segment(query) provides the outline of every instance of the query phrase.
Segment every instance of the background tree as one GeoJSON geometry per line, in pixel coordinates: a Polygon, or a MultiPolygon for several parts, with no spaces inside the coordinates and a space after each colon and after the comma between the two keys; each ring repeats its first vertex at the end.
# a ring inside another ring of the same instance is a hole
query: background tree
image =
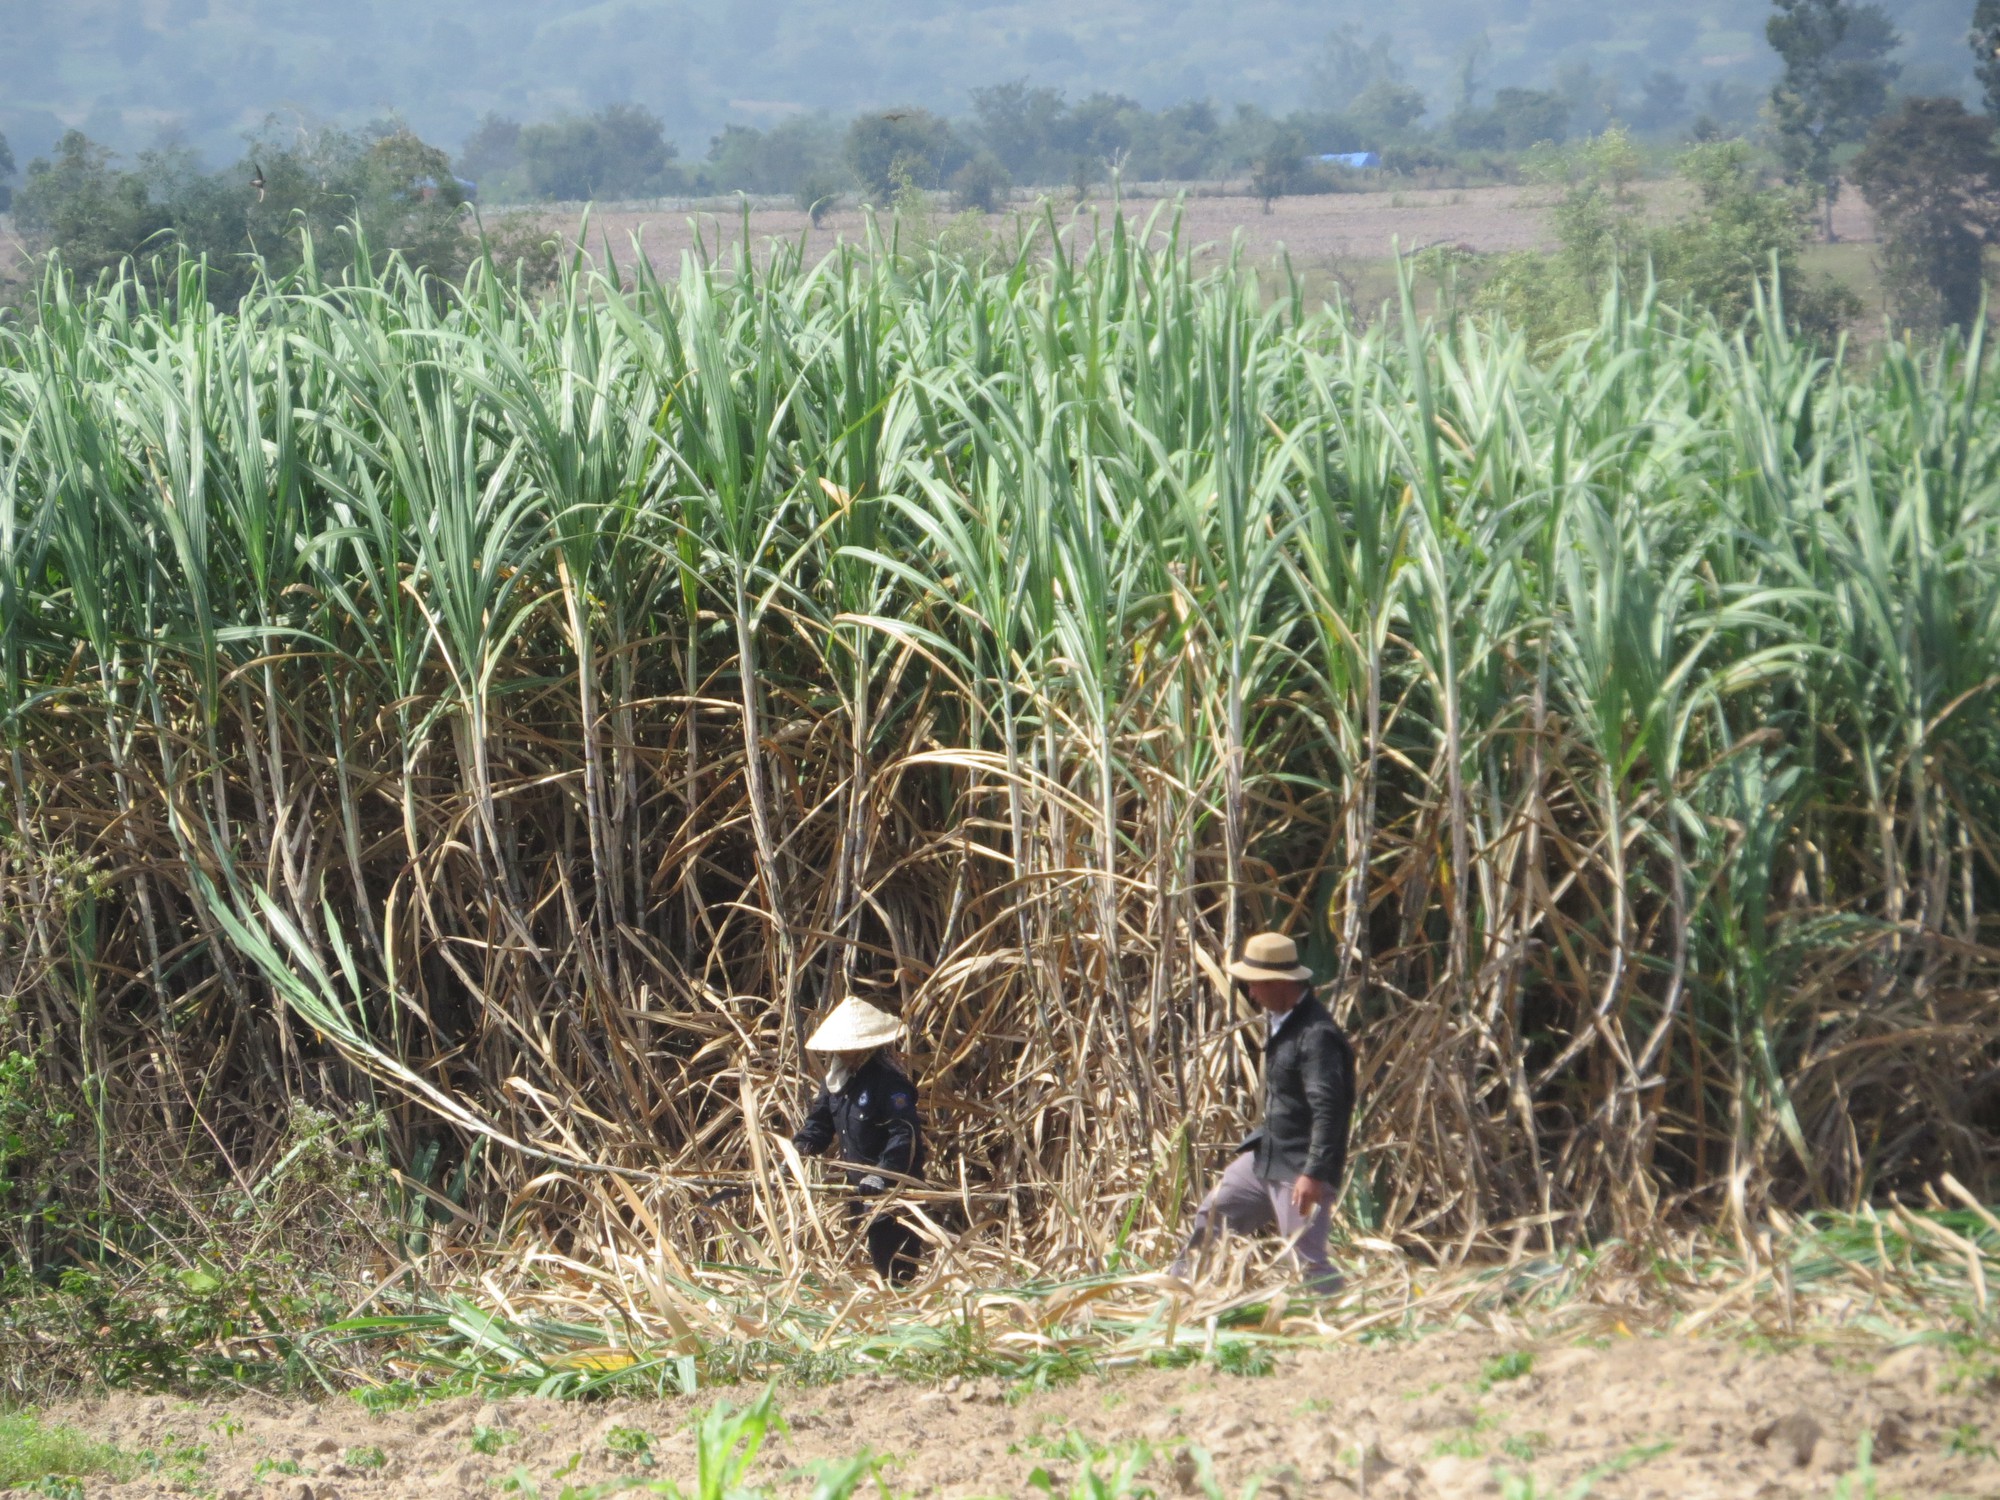
{"type": "Polygon", "coordinates": [[[458,160],[458,170],[469,179],[484,186],[489,198],[497,187],[502,190],[513,185],[520,166],[520,141],[522,129],[519,121],[488,111],[465,142],[458,160]]]}
{"type": "Polygon", "coordinates": [[[1816,186],[1822,198],[1827,238],[1834,239],[1832,216],[1840,185],[1838,154],[1841,148],[1861,139],[1887,106],[1889,89],[1901,68],[1889,59],[1901,40],[1881,6],[1840,0],[1773,0],[1774,12],[1766,24],[1767,39],[1784,63],[1784,73],[1770,95],[1780,157],[1792,179],[1816,186]]]}
{"type": "Polygon", "coordinates": [[[1006,169],[991,152],[982,151],[972,157],[952,175],[951,184],[955,205],[962,210],[990,214],[1003,204],[1011,181],[1006,169]]]}
{"type": "Polygon", "coordinates": [[[1852,165],[1853,176],[1875,215],[1882,238],[1881,260],[1893,318],[1904,329],[1925,334],[1949,326],[1965,328],[1978,316],[1984,291],[1984,250],[2000,236],[2000,152],[1996,152],[1993,120],[1968,112],[1956,98],[1912,98],[1897,112],[1880,120],[1852,165]]]}
{"type": "Polygon", "coordinates": [[[1978,0],[1974,10],[1969,42],[1974,58],[1974,70],[1982,88],[1984,108],[1989,116],[2000,121],[2000,0],[1978,0]]]}
{"type": "Polygon", "coordinates": [[[1052,152],[1069,107],[1061,91],[1050,88],[1030,88],[1025,78],[972,91],[972,127],[981,145],[1017,180],[1036,180],[1052,152]]]}
{"type": "Polygon", "coordinates": [[[635,104],[613,104],[591,115],[570,117],[524,127],[519,134],[519,157],[529,193],[538,198],[560,201],[653,197],[680,186],[672,165],[677,153],[658,116],[635,104]]]}
{"type": "Polygon", "coordinates": [[[4,134],[0,134],[0,212],[5,212],[10,208],[12,189],[9,179],[14,176],[16,169],[15,160],[4,134]]]}
{"type": "Polygon", "coordinates": [[[1211,173],[1222,150],[1224,128],[1213,105],[1205,99],[1176,105],[1155,114],[1145,114],[1133,122],[1131,154],[1125,173],[1127,180],[1187,180],[1211,173]]]}
{"type": "Polygon", "coordinates": [[[36,248],[59,248],[65,264],[83,280],[91,280],[140,253],[172,227],[165,208],[152,202],[146,182],[137,174],[115,168],[112,153],[76,129],[62,135],[51,157],[31,160],[15,211],[16,222],[36,248]]]}
{"type": "Polygon", "coordinates": [[[824,115],[796,115],[765,131],[732,124],[712,139],[700,175],[708,190],[797,195],[809,186],[815,191],[811,201],[840,191],[845,179],[840,158],[840,139],[830,120],[824,115]]]}
{"type": "Polygon", "coordinates": [[[1393,40],[1385,32],[1364,43],[1360,28],[1351,22],[1332,28],[1308,69],[1309,100],[1313,106],[1324,111],[1351,112],[1359,98],[1377,84],[1397,85],[1403,82],[1403,70],[1394,55],[1393,40]]]}
{"type": "Polygon", "coordinates": [[[1252,194],[1261,200],[1264,213],[1270,213],[1275,199],[1293,190],[1303,171],[1304,141],[1297,130],[1289,126],[1281,126],[1274,130],[1254,160],[1251,183],[1252,194]]]}
{"type": "Polygon", "coordinates": [[[473,251],[463,197],[446,154],[399,126],[359,133],[330,130],[304,134],[274,126],[252,140],[246,158],[220,173],[206,173],[187,149],[146,153],[130,168],[80,131],[66,132],[52,157],[31,162],[15,219],[37,252],[56,251],[66,266],[86,280],[134,259],[142,279],[152,281],[155,261],[169,276],[181,253],[207,260],[209,300],[230,306],[248,291],[259,268],[280,277],[299,266],[307,237],[315,241],[322,264],[335,272],[363,241],[378,266],[394,252],[412,265],[447,276],[462,272],[473,251]]]}
{"type": "Polygon", "coordinates": [[[1665,133],[1685,121],[1688,114],[1688,85],[1680,76],[1669,70],[1655,70],[1642,81],[1639,99],[1632,110],[1631,122],[1637,129],[1649,133],[1665,133]]]}
{"type": "Polygon", "coordinates": [[[1491,107],[1458,111],[1446,124],[1446,133],[1453,143],[1464,149],[1522,152],[1542,143],[1561,144],[1569,135],[1571,103],[1557,92],[1519,88],[1498,89],[1491,107]]]}
{"type": "Polygon", "coordinates": [[[887,206],[900,186],[900,177],[925,190],[939,186],[969,155],[947,121],[929,111],[914,107],[858,116],[849,127],[846,145],[847,160],[864,194],[874,205],[887,206]]]}

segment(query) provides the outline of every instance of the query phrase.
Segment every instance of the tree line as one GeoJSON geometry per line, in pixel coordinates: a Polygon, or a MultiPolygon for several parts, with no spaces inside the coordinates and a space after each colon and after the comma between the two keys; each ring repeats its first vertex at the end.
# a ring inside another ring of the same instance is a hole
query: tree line
{"type": "MultiPolygon", "coordinates": [[[[1530,175],[1554,162],[1567,187],[1558,217],[1566,248],[1553,260],[1507,262],[1489,299],[1546,321],[1615,266],[1721,258],[1735,269],[1693,280],[1740,289],[1801,247],[1800,200],[1769,192],[1748,151],[1689,159],[1707,251],[1642,232],[1613,163],[1635,138],[1710,143],[1744,134],[1744,102],[1712,89],[1698,112],[1680,79],[1656,72],[1632,98],[1584,63],[1561,71],[1550,89],[1485,88],[1477,47],[1464,54],[1457,99],[1435,125],[1429,100],[1406,81],[1388,42],[1345,27],[1330,33],[1316,61],[1308,106],[1279,117],[1247,103],[1227,112],[1204,100],[1155,109],[1103,92],[1079,100],[1020,79],[972,91],[970,112],[955,121],[916,107],[864,113],[844,123],[822,115],[791,117],[766,129],[726,126],[699,161],[684,161],[658,117],[631,103],[539,123],[487,116],[455,157],[392,121],[362,130],[263,130],[234,167],[208,173],[187,150],[149,151],[128,165],[76,130],[22,173],[0,137],[0,208],[11,198],[17,226],[87,278],[133,257],[185,249],[207,259],[208,295],[227,302],[241,295],[256,262],[279,275],[299,264],[307,245],[380,259],[392,251],[429,270],[452,275],[482,248],[466,207],[476,194],[489,203],[614,200],[729,191],[790,196],[815,215],[845,195],[887,207],[904,189],[950,193],[963,210],[993,211],[1015,185],[1068,185],[1081,195],[1110,178],[1151,182],[1241,176],[1264,198],[1353,186],[1353,173],[1327,157],[1374,152],[1388,173],[1448,167],[1530,175]],[[1615,145],[1599,151],[1556,151],[1571,135],[1615,145]]],[[[1842,183],[1856,184],[1882,226],[1881,268],[1895,320],[1911,330],[1969,325],[1985,292],[1984,252],[2000,235],[2000,0],[1976,0],[1968,35],[1985,111],[1948,98],[1898,98],[1897,26],[1873,0],[1774,0],[1765,32],[1784,69],[1763,107],[1766,141],[1788,187],[1814,204],[1829,238],[1842,183]]],[[[535,228],[505,226],[497,246],[512,263],[546,265],[552,248],[535,228]]],[[[1837,327],[1843,310],[1835,302],[1804,309],[1808,322],[1837,327]]]]}

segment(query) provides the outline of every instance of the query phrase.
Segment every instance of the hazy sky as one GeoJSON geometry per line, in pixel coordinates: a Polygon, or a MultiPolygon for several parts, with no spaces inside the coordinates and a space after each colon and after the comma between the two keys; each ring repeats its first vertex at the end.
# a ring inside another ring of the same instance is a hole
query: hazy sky
{"type": "MultiPolygon", "coordinates": [[[[1731,79],[1761,85],[1771,73],[1760,0],[1690,0],[1650,6],[1575,0],[1320,0],[719,0],[0,0],[0,124],[24,159],[71,125],[127,150],[176,134],[219,160],[236,155],[242,134],[270,113],[347,124],[395,110],[424,135],[454,149],[485,110],[531,118],[628,99],[660,112],[687,156],[698,156],[723,121],[764,124],[799,109],[853,110],[905,102],[961,113],[974,86],[1020,77],[1073,92],[1120,91],[1155,106],[1195,96],[1286,109],[1302,99],[1310,62],[1331,27],[1345,23],[1388,34],[1399,65],[1433,99],[1434,117],[1450,107],[1469,47],[1483,59],[1474,76],[1486,87],[1547,82],[1557,67],[1580,59],[1628,84],[1659,68],[1680,74],[1698,101],[1706,85],[1731,79]]],[[[1972,0],[1887,0],[1908,36],[1909,81],[1925,92],[1963,89],[1970,77],[1962,40],[1972,0]]]]}

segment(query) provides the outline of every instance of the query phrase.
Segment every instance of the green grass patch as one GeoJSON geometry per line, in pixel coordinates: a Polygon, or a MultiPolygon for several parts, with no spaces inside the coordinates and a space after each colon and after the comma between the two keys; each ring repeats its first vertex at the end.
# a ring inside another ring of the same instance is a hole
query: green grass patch
{"type": "Polygon", "coordinates": [[[1532,1371],[1534,1360],[1532,1353],[1524,1350],[1516,1350],[1496,1357],[1485,1362],[1478,1385],[1482,1392],[1489,1391],[1496,1385],[1524,1378],[1532,1371]]]}
{"type": "Polygon", "coordinates": [[[140,1461],[109,1444],[93,1439],[67,1426],[45,1424],[30,1413],[17,1413],[0,1416],[0,1488],[34,1486],[51,1477],[73,1479],[89,1477],[122,1480],[136,1474],[140,1461]]]}

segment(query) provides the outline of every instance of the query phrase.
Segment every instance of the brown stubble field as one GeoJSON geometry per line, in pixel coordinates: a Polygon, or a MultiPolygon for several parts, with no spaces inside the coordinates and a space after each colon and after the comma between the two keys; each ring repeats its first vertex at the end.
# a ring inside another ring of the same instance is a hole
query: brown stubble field
{"type": "MultiPolygon", "coordinates": [[[[1259,199],[1246,195],[1129,196],[1122,202],[1127,218],[1164,236],[1178,214],[1181,240],[1209,261],[1221,261],[1237,246],[1246,264],[1263,267],[1285,256],[1311,292],[1339,285],[1364,309],[1394,291],[1394,255],[1444,244],[1483,254],[1555,248],[1547,187],[1513,186],[1416,189],[1281,198],[1265,213],[1259,199]]],[[[594,209],[585,220],[579,207],[551,209],[549,223],[575,239],[580,227],[589,253],[627,267],[642,253],[662,273],[672,274],[698,241],[710,251],[738,243],[747,227],[753,247],[780,240],[802,245],[809,262],[843,243],[863,243],[869,231],[869,216],[857,208],[827,214],[817,228],[795,208],[755,206],[748,212],[672,203],[594,209]]],[[[1813,247],[1808,263],[1851,283],[1867,298],[1872,280],[1873,222],[1863,201],[1850,189],[1841,199],[1834,215],[1838,245],[1813,247]]],[[[1058,226],[1102,224],[1121,206],[1109,197],[1078,204],[1068,197],[1051,204],[1018,203],[984,220],[984,228],[1005,245],[1053,210],[1058,226]]],[[[1678,183],[1638,184],[1653,217],[1669,217],[1686,201],[1678,183]]],[[[934,226],[951,218],[942,208],[934,214],[934,226]]]]}
{"type": "MultiPolygon", "coordinates": [[[[1209,262],[1221,262],[1237,246],[1245,264],[1264,269],[1286,257],[1312,297],[1340,292],[1365,311],[1395,293],[1394,255],[1447,244],[1483,254],[1554,248],[1549,219],[1550,190],[1526,185],[1381,191],[1278,199],[1267,214],[1252,196],[1226,193],[1127,197],[1121,204],[1129,222],[1149,226],[1163,238],[1178,214],[1182,241],[1209,262]]],[[[863,244],[869,232],[869,214],[845,207],[813,226],[805,213],[792,207],[752,206],[748,213],[707,203],[668,202],[653,205],[557,206],[545,211],[549,228],[583,244],[592,258],[628,267],[642,254],[663,274],[674,275],[684,253],[701,244],[711,253],[739,242],[747,228],[751,245],[765,252],[777,239],[801,245],[809,262],[842,244],[863,244]]],[[[1811,247],[1807,266],[1850,283],[1874,308],[1873,223],[1858,194],[1847,191],[1834,215],[1839,244],[1811,247]]],[[[979,225],[1003,245],[1046,224],[1046,214],[1087,234],[1121,207],[1108,197],[1078,205],[1068,197],[1048,204],[1019,202],[979,225]]],[[[0,215],[0,286],[28,275],[27,250],[8,216],[0,215]]],[[[1669,215],[1683,202],[1675,183],[1640,184],[1654,214],[1669,215]]],[[[489,224],[522,211],[488,208],[489,224]]],[[[953,218],[941,207],[933,216],[933,228],[953,218]]]]}

